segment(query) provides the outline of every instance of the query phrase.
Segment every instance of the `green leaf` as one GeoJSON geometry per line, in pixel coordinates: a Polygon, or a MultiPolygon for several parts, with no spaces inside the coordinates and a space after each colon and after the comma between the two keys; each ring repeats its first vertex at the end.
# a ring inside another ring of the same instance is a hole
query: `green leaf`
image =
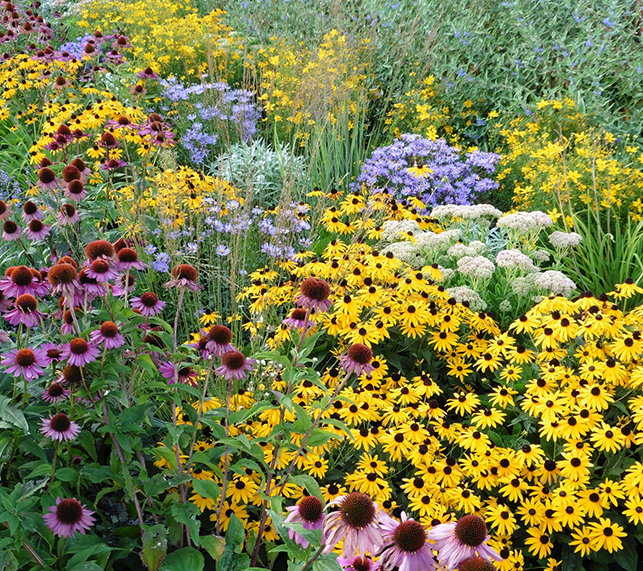
{"type": "Polygon", "coordinates": [[[202,480],[194,479],[192,482],[192,486],[196,493],[205,498],[217,499],[221,492],[220,487],[214,482],[210,480],[202,480]]]}
{"type": "Polygon", "coordinates": [[[225,546],[225,542],[223,538],[218,536],[208,535],[200,537],[201,547],[205,548],[208,553],[216,563],[224,552],[225,546]]]}
{"type": "Polygon", "coordinates": [[[199,551],[192,547],[185,547],[169,554],[165,559],[159,571],[203,571],[205,565],[205,561],[203,555],[199,551]]]}
{"type": "Polygon", "coordinates": [[[328,442],[331,438],[340,439],[342,438],[336,434],[332,432],[316,428],[311,434],[306,443],[306,446],[311,447],[315,447],[322,446],[328,442]]]}
{"type": "Polygon", "coordinates": [[[324,554],[317,559],[313,564],[313,571],[342,571],[342,568],[337,561],[337,557],[332,554],[324,554]]]}
{"type": "Polygon", "coordinates": [[[157,525],[153,526],[144,526],[144,534],[142,538],[142,548],[141,559],[150,571],[157,571],[161,565],[166,556],[167,550],[167,529],[162,525],[157,525]]]}
{"type": "Polygon", "coordinates": [[[637,545],[631,537],[628,537],[623,540],[623,550],[617,553],[617,562],[627,571],[639,571],[638,562],[637,545]]]}
{"type": "Polygon", "coordinates": [[[184,504],[177,501],[172,504],[171,509],[171,513],[177,522],[182,523],[187,526],[192,541],[198,548],[199,544],[199,533],[201,522],[197,518],[200,514],[200,510],[195,504],[191,503],[184,504]]]}
{"type": "Polygon", "coordinates": [[[172,469],[176,470],[178,466],[177,463],[176,453],[170,448],[166,446],[160,446],[153,449],[153,453],[159,456],[169,463],[172,469]]]}
{"type": "Polygon", "coordinates": [[[236,515],[232,513],[228,528],[226,532],[226,549],[229,548],[238,552],[245,539],[245,531],[242,523],[236,515]]]}
{"type": "Polygon", "coordinates": [[[66,482],[71,482],[75,481],[78,475],[77,469],[69,468],[62,468],[57,470],[55,474],[55,478],[61,481],[66,482]]]}
{"type": "Polygon", "coordinates": [[[317,481],[313,477],[308,475],[303,474],[291,477],[291,481],[299,485],[304,486],[309,493],[319,499],[324,503],[324,499],[321,490],[317,481]]]}
{"type": "Polygon", "coordinates": [[[104,567],[99,566],[96,562],[92,561],[86,561],[72,567],[67,567],[69,571],[103,571],[104,567]]]}

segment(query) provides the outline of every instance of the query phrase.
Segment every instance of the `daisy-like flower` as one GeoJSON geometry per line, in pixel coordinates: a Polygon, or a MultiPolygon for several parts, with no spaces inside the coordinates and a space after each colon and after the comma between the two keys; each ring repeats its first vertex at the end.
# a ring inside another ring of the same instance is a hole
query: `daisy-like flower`
{"type": "Polygon", "coordinates": [[[248,372],[252,371],[255,360],[246,358],[241,352],[237,350],[225,352],[222,357],[222,365],[215,370],[216,373],[222,376],[227,380],[233,379],[242,380],[246,377],[248,372]]]}
{"type": "Polygon", "coordinates": [[[59,224],[63,226],[70,225],[74,224],[80,221],[80,217],[77,210],[71,203],[66,203],[61,206],[60,210],[57,215],[57,219],[59,224]]]}
{"type": "Polygon", "coordinates": [[[42,240],[50,234],[51,228],[43,223],[38,219],[32,219],[29,223],[25,232],[26,237],[33,241],[37,241],[42,240]]]}
{"type": "Polygon", "coordinates": [[[232,333],[230,329],[223,325],[213,325],[207,333],[208,340],[206,348],[210,353],[217,357],[220,357],[226,353],[236,351],[236,348],[230,343],[232,339],[232,333]]]}
{"type": "Polygon", "coordinates": [[[197,270],[192,266],[188,264],[181,264],[172,269],[172,279],[165,284],[167,288],[176,287],[188,288],[195,292],[201,289],[201,286],[196,283],[197,275],[197,270]]]}
{"type": "Polygon", "coordinates": [[[61,353],[61,357],[67,360],[69,364],[81,367],[96,360],[100,353],[99,347],[90,344],[85,340],[79,337],[71,340],[68,344],[64,345],[61,353]]]}
{"type": "Polygon", "coordinates": [[[91,174],[91,169],[88,168],[82,159],[76,157],[70,164],[74,166],[79,170],[80,174],[80,181],[85,185],[88,179],[91,174]]]}
{"type": "Polygon", "coordinates": [[[137,73],[137,77],[141,79],[150,80],[158,79],[160,75],[156,72],[150,67],[146,67],[145,69],[137,73]]]}
{"type": "Polygon", "coordinates": [[[59,345],[52,343],[46,343],[39,347],[45,353],[45,357],[47,361],[47,365],[51,365],[53,363],[57,363],[61,361],[61,355],[62,351],[59,345]]]}
{"type": "Polygon", "coordinates": [[[324,312],[332,305],[329,299],[330,291],[330,286],[325,280],[311,277],[304,280],[300,287],[300,294],[296,299],[296,303],[307,309],[310,308],[318,312],[324,312]]]}
{"type": "Polygon", "coordinates": [[[340,556],[336,559],[345,571],[376,571],[379,569],[379,565],[373,561],[370,557],[360,555],[350,558],[345,558],[340,556]]]}
{"type": "Polygon", "coordinates": [[[455,522],[439,524],[428,531],[428,538],[435,542],[434,549],[438,550],[441,564],[449,568],[457,568],[461,562],[476,555],[486,559],[500,561],[502,557],[494,550],[485,544],[490,538],[487,532],[487,527],[483,519],[475,515],[467,515],[455,522]]]}
{"type": "Polygon", "coordinates": [[[100,283],[95,279],[88,276],[87,272],[87,268],[83,268],[78,274],[78,279],[79,287],[76,293],[78,294],[74,299],[74,305],[80,305],[84,303],[85,295],[87,295],[89,301],[98,296],[104,296],[107,290],[108,284],[100,283]]]}
{"type": "Polygon", "coordinates": [[[85,198],[87,194],[87,191],[84,184],[81,180],[73,180],[68,183],[64,191],[66,197],[73,201],[79,201],[85,198]]]}
{"type": "Polygon", "coordinates": [[[156,294],[152,292],[146,292],[139,297],[133,298],[131,302],[132,307],[139,310],[144,317],[151,317],[157,315],[162,311],[166,304],[165,302],[160,300],[156,294]]]}
{"type": "Polygon", "coordinates": [[[325,516],[322,529],[324,537],[326,538],[324,552],[329,553],[343,539],[342,557],[352,557],[359,551],[360,556],[369,553],[379,553],[383,545],[382,533],[379,522],[379,507],[368,495],[360,492],[352,492],[347,495],[341,496],[330,502],[326,507],[339,506],[339,510],[325,516]]]}
{"type": "Polygon", "coordinates": [[[99,344],[103,342],[106,349],[115,349],[121,347],[125,342],[124,336],[120,334],[118,327],[113,321],[105,321],[98,330],[93,331],[90,335],[90,340],[94,343],[99,344]]]}
{"type": "MultiPolygon", "coordinates": [[[[312,530],[321,529],[323,523],[324,507],[321,501],[316,496],[307,496],[302,499],[298,505],[285,508],[290,512],[286,519],[286,523],[293,522],[300,522],[305,529],[312,530]]],[[[310,545],[307,540],[292,529],[289,529],[289,537],[293,539],[305,549],[310,545]]]]}
{"type": "Polygon", "coordinates": [[[137,127],[127,116],[121,115],[115,120],[110,120],[106,123],[108,127],[112,127],[117,130],[121,129],[128,131],[133,129],[137,127]]]}
{"type": "Polygon", "coordinates": [[[3,224],[3,239],[6,241],[15,241],[19,239],[22,235],[22,228],[20,227],[14,222],[10,220],[6,220],[3,224]]]}
{"type": "Polygon", "coordinates": [[[42,432],[45,436],[57,441],[64,441],[73,440],[80,432],[80,428],[77,424],[70,420],[66,414],[62,413],[58,413],[51,418],[42,420],[42,432]]]}
{"type": "Polygon", "coordinates": [[[43,516],[46,524],[55,535],[61,537],[71,537],[79,530],[83,535],[94,523],[94,513],[88,509],[74,498],[62,500],[59,496],[56,501],[56,505],[48,508],[49,512],[43,516]]]}
{"type": "Polygon", "coordinates": [[[4,221],[12,214],[12,210],[9,207],[4,201],[0,200],[0,220],[4,221]]]}
{"type": "Polygon", "coordinates": [[[189,384],[192,386],[196,387],[198,374],[191,366],[184,366],[176,370],[176,366],[172,363],[167,362],[159,365],[159,370],[164,378],[168,379],[168,385],[171,385],[175,383],[175,378],[178,378],[178,381],[183,384],[189,384]]]}
{"type": "Polygon", "coordinates": [[[432,550],[432,544],[427,541],[427,533],[422,524],[412,519],[407,518],[406,513],[402,512],[400,523],[385,514],[380,515],[380,523],[382,528],[384,540],[384,549],[378,562],[382,571],[388,571],[396,568],[400,571],[432,571],[434,567],[434,560],[432,550]]]}
{"type": "Polygon", "coordinates": [[[42,396],[43,399],[52,404],[57,403],[63,400],[69,396],[70,392],[69,390],[65,388],[62,384],[58,382],[54,382],[49,385],[45,391],[42,396]]]}
{"type": "Polygon", "coordinates": [[[300,329],[313,327],[315,323],[309,319],[306,320],[307,310],[302,308],[296,308],[291,314],[288,318],[284,319],[283,323],[287,324],[289,327],[294,328],[300,329]]]}
{"type": "Polygon", "coordinates": [[[14,309],[6,313],[4,317],[10,324],[16,326],[21,323],[22,323],[28,327],[33,327],[41,322],[40,321],[45,315],[38,311],[38,301],[32,294],[23,294],[16,299],[14,309]]]}
{"type": "Polygon", "coordinates": [[[90,242],[85,248],[85,254],[89,263],[98,259],[104,259],[109,261],[113,260],[115,253],[112,243],[103,239],[90,242]]]}
{"type": "Polygon", "coordinates": [[[23,211],[21,215],[24,222],[27,223],[34,219],[41,220],[43,217],[43,211],[39,210],[37,206],[34,202],[30,201],[26,201],[23,206],[23,211]]]}
{"type": "Polygon", "coordinates": [[[31,269],[25,266],[17,266],[5,272],[6,278],[0,281],[0,291],[7,297],[16,298],[24,294],[30,294],[37,297],[46,295],[48,291],[46,284],[42,283],[38,273],[31,269]]]}
{"type": "Polygon", "coordinates": [[[75,180],[80,180],[81,176],[80,171],[76,165],[71,164],[63,168],[62,174],[62,178],[64,182],[69,183],[75,180]]]}
{"type": "Polygon", "coordinates": [[[47,276],[49,283],[52,287],[53,293],[63,293],[76,285],[78,276],[76,268],[72,264],[66,263],[57,263],[49,269],[47,276]]]}
{"type": "Polygon", "coordinates": [[[118,260],[115,265],[119,271],[125,271],[134,269],[139,270],[143,270],[146,268],[146,264],[138,260],[138,254],[134,249],[127,247],[123,247],[118,250],[117,255],[118,260]]]}
{"type": "Polygon", "coordinates": [[[370,374],[375,368],[370,364],[373,356],[371,349],[365,345],[360,343],[352,344],[349,348],[346,355],[340,357],[340,360],[344,369],[348,372],[354,373],[358,376],[365,374],[370,374]]]}
{"type": "Polygon", "coordinates": [[[38,179],[37,184],[42,190],[49,191],[56,189],[60,185],[59,180],[56,175],[54,171],[48,167],[43,167],[38,172],[38,179]]]}
{"type": "Polygon", "coordinates": [[[112,268],[109,262],[103,258],[99,258],[92,262],[87,269],[87,276],[94,279],[99,283],[105,283],[115,278],[119,273],[113,268],[112,268]]]}
{"type": "Polygon", "coordinates": [[[114,170],[117,168],[125,167],[128,163],[126,161],[115,159],[111,159],[106,162],[101,164],[101,169],[106,170],[114,170]]]}
{"type": "Polygon", "coordinates": [[[11,373],[16,377],[23,375],[27,380],[32,381],[42,376],[47,363],[44,351],[37,349],[26,348],[21,350],[13,349],[5,356],[1,362],[2,365],[8,367],[6,372],[11,373]]]}
{"type": "Polygon", "coordinates": [[[114,149],[120,146],[119,142],[111,132],[107,132],[102,135],[100,139],[97,143],[98,146],[107,149],[114,149]]]}

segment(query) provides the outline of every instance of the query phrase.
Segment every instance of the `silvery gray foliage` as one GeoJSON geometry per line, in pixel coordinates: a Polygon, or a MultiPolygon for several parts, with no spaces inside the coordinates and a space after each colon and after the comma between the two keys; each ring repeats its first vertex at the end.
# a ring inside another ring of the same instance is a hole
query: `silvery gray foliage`
{"type": "Polygon", "coordinates": [[[295,187],[302,184],[305,178],[305,162],[303,157],[295,155],[288,144],[281,145],[275,149],[261,139],[257,139],[251,144],[242,143],[232,145],[230,151],[220,155],[210,168],[210,174],[220,177],[228,181],[240,190],[251,192],[262,204],[273,204],[277,202],[284,188],[295,187]]]}

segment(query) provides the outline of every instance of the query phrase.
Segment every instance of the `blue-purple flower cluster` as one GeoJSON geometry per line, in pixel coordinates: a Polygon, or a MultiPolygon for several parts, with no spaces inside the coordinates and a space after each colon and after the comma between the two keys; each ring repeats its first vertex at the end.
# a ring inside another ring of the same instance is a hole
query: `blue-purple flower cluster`
{"type": "Polygon", "coordinates": [[[181,144],[188,153],[191,162],[197,165],[202,165],[212,152],[220,139],[219,130],[226,129],[228,138],[249,143],[257,131],[257,124],[261,116],[261,110],[253,101],[254,95],[252,91],[240,89],[232,89],[224,82],[205,83],[187,87],[173,78],[161,81],[164,97],[176,105],[186,105],[189,112],[185,114],[188,126],[181,138],[181,144]]]}
{"type": "Polygon", "coordinates": [[[467,152],[463,159],[461,151],[448,145],[444,139],[430,140],[415,134],[404,134],[390,145],[378,148],[364,164],[361,173],[353,187],[356,191],[364,184],[374,193],[387,191],[397,198],[417,197],[426,204],[469,204],[481,200],[485,192],[498,188],[498,183],[488,176],[494,173],[501,156],[497,154],[479,151],[467,152]],[[419,176],[409,169],[425,166],[427,170],[419,176]]]}

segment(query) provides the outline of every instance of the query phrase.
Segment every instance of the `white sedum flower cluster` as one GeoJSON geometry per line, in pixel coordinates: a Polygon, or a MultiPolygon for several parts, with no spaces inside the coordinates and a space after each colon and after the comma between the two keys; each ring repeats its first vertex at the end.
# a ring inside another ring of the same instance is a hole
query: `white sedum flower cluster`
{"type": "Polygon", "coordinates": [[[569,247],[576,247],[580,243],[582,239],[581,235],[575,232],[566,233],[559,231],[554,231],[549,237],[550,243],[556,248],[563,249],[569,247]]]}
{"type": "Polygon", "coordinates": [[[457,263],[458,271],[464,275],[473,279],[490,279],[496,269],[494,264],[487,258],[483,256],[477,256],[473,257],[469,256],[464,257],[459,259],[457,263]]]}
{"type": "Polygon", "coordinates": [[[478,253],[475,248],[465,245],[461,243],[456,243],[447,250],[447,255],[454,258],[459,259],[465,256],[469,256],[472,257],[477,255],[478,253]]]}
{"type": "Polygon", "coordinates": [[[498,220],[497,226],[513,232],[519,235],[525,235],[539,231],[544,228],[547,228],[553,224],[552,219],[546,214],[540,211],[534,211],[532,212],[520,212],[506,215],[498,220]]]}
{"type": "Polygon", "coordinates": [[[414,237],[418,234],[422,232],[417,222],[410,220],[403,220],[399,221],[388,221],[383,224],[381,237],[385,241],[390,242],[395,240],[408,238],[412,236],[414,237]]]}
{"type": "Polygon", "coordinates": [[[480,204],[476,205],[443,205],[435,207],[431,213],[431,217],[441,221],[446,221],[454,219],[461,219],[469,221],[480,221],[486,218],[500,218],[503,213],[491,205],[487,204],[480,204]]]}
{"type": "Polygon", "coordinates": [[[459,303],[465,302],[465,301],[469,303],[469,308],[475,312],[485,312],[488,306],[486,302],[481,298],[479,294],[467,286],[456,286],[458,287],[447,288],[447,292],[459,303]]]}
{"type": "Polygon", "coordinates": [[[498,253],[496,259],[496,263],[498,266],[509,270],[518,269],[524,272],[537,272],[538,268],[534,264],[531,258],[518,250],[510,249],[512,250],[503,250],[498,253]]]}
{"type": "Polygon", "coordinates": [[[534,282],[537,288],[547,293],[551,293],[555,295],[561,295],[568,297],[572,291],[577,287],[574,281],[567,277],[561,272],[554,270],[549,270],[536,275],[534,282]]]}

